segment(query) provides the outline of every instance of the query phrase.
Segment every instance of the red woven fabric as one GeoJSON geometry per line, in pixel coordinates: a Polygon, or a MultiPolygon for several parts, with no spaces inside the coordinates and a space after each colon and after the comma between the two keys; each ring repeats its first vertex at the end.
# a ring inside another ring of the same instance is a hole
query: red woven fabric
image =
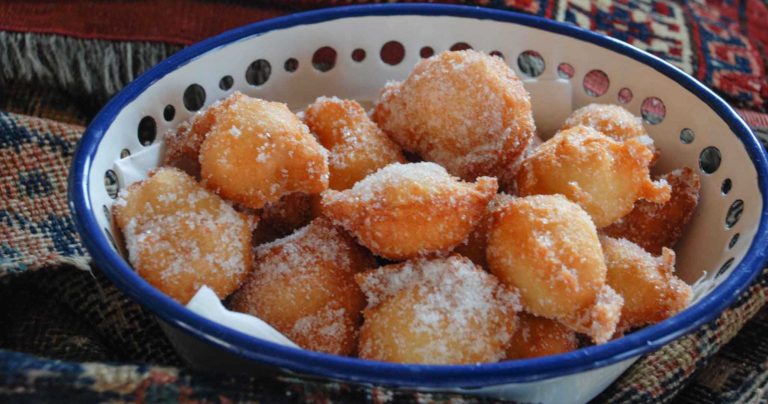
{"type": "Polygon", "coordinates": [[[177,44],[190,44],[238,26],[284,14],[285,10],[256,4],[250,6],[228,2],[219,2],[179,0],[164,0],[161,7],[155,1],[121,1],[97,2],[85,0],[59,1],[31,1],[12,0],[0,2],[0,30],[57,34],[89,39],[98,39],[163,42],[177,44]]]}

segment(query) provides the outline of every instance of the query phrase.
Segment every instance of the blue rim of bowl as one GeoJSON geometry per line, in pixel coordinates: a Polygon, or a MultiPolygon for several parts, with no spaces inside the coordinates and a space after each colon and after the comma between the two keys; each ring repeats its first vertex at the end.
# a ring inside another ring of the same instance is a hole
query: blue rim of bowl
{"type": "Polygon", "coordinates": [[[231,30],[186,48],[160,63],[129,84],[107,104],[88,127],[76,151],[69,177],[69,198],[77,229],[93,260],[122,291],[165,321],[201,340],[241,357],[300,373],[356,382],[415,387],[452,387],[475,388],[510,383],[521,383],[553,378],[602,367],[652,351],[710,321],[739,296],[756,276],[765,263],[768,240],[768,212],[765,201],[768,184],[768,167],[765,152],[748,127],[729,105],[709,89],[677,68],[656,57],[617,40],[570,25],[532,16],[506,11],[465,6],[422,4],[384,4],[332,8],[295,14],[264,21],[231,30]],[[423,365],[401,364],[364,360],[290,348],[246,335],[206,319],[188,310],[147,283],[115,252],[101,232],[88,196],[88,176],[93,158],[102,138],[119,112],[154,82],[206,52],[242,39],[275,30],[353,17],[406,15],[446,16],[513,23],[567,36],[612,50],[649,66],[677,82],[712,108],[743,143],[759,174],[757,179],[763,202],[758,230],[743,260],[717,288],[697,303],[672,318],[602,345],[588,347],[564,354],[539,358],[475,365],[423,365]]]}

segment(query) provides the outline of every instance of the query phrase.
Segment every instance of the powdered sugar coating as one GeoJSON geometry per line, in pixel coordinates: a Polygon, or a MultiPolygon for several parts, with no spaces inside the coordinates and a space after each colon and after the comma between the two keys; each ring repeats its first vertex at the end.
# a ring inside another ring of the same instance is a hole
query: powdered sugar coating
{"type": "Polygon", "coordinates": [[[416,153],[426,160],[436,162],[443,166],[452,174],[467,180],[473,180],[480,176],[497,176],[502,182],[515,174],[509,172],[530,143],[535,131],[529,95],[516,75],[502,60],[471,50],[461,51],[447,51],[418,62],[407,79],[401,83],[389,82],[383,89],[373,116],[374,121],[396,142],[406,150],[416,153]]]}
{"type": "Polygon", "coordinates": [[[636,202],[632,211],[611,225],[601,230],[606,234],[616,238],[625,238],[639,245],[652,254],[659,255],[664,247],[672,248],[682,236],[686,226],[692,217],[698,204],[701,184],[699,176],[692,170],[686,167],[661,176],[658,180],[667,182],[671,188],[671,197],[666,203],[657,203],[641,200],[636,202]]]}
{"type": "Polygon", "coordinates": [[[322,194],[322,210],[334,223],[343,227],[356,236],[361,243],[376,254],[389,259],[404,259],[431,254],[447,253],[466,238],[482,217],[486,206],[496,193],[497,185],[495,178],[481,177],[474,183],[465,183],[449,175],[445,169],[434,163],[423,162],[406,164],[394,163],[381,169],[358,182],[350,189],[341,192],[329,190],[322,194]]]}
{"type": "Polygon", "coordinates": [[[662,181],[655,182],[650,179],[648,166],[654,156],[643,140],[632,138],[623,142],[618,142],[586,126],[576,126],[561,131],[538,148],[522,162],[516,180],[517,190],[520,195],[561,194],[582,206],[590,215],[598,228],[608,226],[630,212],[636,200],[644,199],[656,202],[664,202],[670,198],[670,187],[662,181]]]}
{"type": "Polygon", "coordinates": [[[168,295],[184,305],[202,285],[208,285],[222,299],[239,287],[250,269],[252,259],[250,249],[250,227],[247,220],[217,196],[201,187],[185,174],[173,168],[161,168],[154,172],[149,178],[122,191],[113,209],[116,222],[122,231],[131,264],[144,279],[168,295]]]}
{"type": "Polygon", "coordinates": [[[239,95],[230,102],[224,112],[220,113],[200,146],[199,160],[201,169],[201,177],[205,186],[227,199],[249,208],[259,209],[269,203],[276,202],[283,196],[297,191],[315,195],[328,187],[327,151],[318,144],[305,125],[283,104],[239,95]]]}
{"type": "Polygon", "coordinates": [[[600,104],[592,103],[578,109],[573,112],[566,120],[560,130],[568,129],[577,126],[587,126],[618,141],[624,141],[634,137],[647,136],[647,132],[643,126],[642,119],[636,116],[621,106],[613,104],[600,104]]]}
{"type": "Polygon", "coordinates": [[[333,226],[327,219],[321,217],[314,220],[307,226],[284,238],[257,247],[254,270],[245,286],[235,293],[231,300],[231,306],[234,310],[252,314],[267,322],[303,348],[342,355],[352,355],[356,350],[360,313],[365,304],[364,297],[353,278],[354,273],[372,268],[375,264],[370,254],[356,244],[351,237],[342,230],[333,226]]]}
{"type": "Polygon", "coordinates": [[[387,137],[370,119],[361,105],[352,100],[344,100],[334,97],[319,97],[305,112],[304,121],[323,146],[329,150],[329,188],[339,190],[346,189],[376,170],[394,162],[404,163],[405,159],[400,151],[400,147],[387,137]]]}
{"type": "Polygon", "coordinates": [[[604,253],[607,269],[607,283],[623,297],[624,301],[617,333],[620,335],[625,331],[638,327],[656,323],[665,320],[687,307],[693,295],[691,287],[674,274],[675,252],[664,247],[660,256],[653,256],[639,246],[627,240],[601,236],[600,240],[604,253]]]}
{"type": "Polygon", "coordinates": [[[467,258],[455,255],[445,258],[412,260],[356,275],[356,279],[368,298],[364,324],[361,330],[360,358],[406,363],[458,364],[463,363],[493,362],[502,359],[515,325],[515,313],[519,308],[518,293],[505,288],[491,275],[478,268],[467,258]]]}

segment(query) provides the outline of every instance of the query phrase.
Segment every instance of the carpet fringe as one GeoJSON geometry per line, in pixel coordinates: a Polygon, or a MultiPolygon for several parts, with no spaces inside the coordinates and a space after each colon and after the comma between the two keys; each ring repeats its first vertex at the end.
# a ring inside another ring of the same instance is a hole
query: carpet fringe
{"type": "Polygon", "coordinates": [[[0,54],[0,85],[18,84],[22,82],[56,89],[80,96],[84,95],[93,97],[95,102],[104,102],[144,71],[181,49],[181,46],[161,43],[114,41],[75,38],[56,35],[0,31],[0,41],[5,49],[0,54]]]}

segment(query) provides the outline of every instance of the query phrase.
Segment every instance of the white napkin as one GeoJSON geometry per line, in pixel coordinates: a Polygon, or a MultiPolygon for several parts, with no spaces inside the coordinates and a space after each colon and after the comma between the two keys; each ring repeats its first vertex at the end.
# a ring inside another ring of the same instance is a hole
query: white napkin
{"type": "Polygon", "coordinates": [[[279,344],[296,348],[300,348],[298,346],[268,324],[257,317],[243,313],[233,312],[226,309],[212,289],[203,285],[188,303],[186,307],[193,312],[205,318],[241,332],[245,334],[279,344]]]}

